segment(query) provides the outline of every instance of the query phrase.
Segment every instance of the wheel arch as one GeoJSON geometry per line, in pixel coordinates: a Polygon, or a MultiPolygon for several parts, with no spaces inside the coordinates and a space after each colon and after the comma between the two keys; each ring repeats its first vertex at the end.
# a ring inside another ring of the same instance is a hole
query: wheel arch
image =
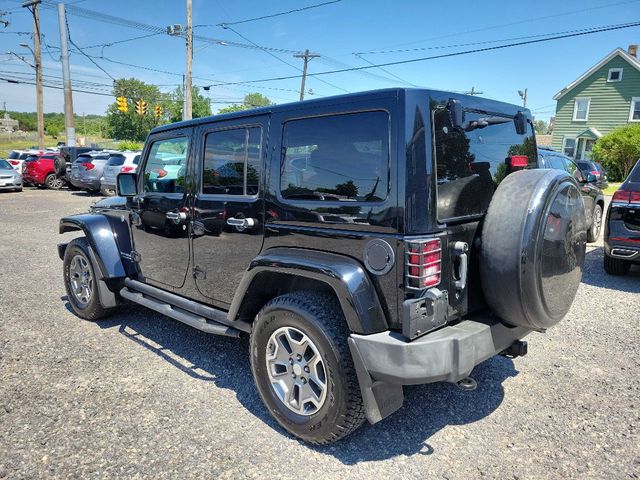
{"type": "MultiPolygon", "coordinates": [[[[125,231],[126,225],[121,228],[122,232],[113,230],[113,223],[105,215],[97,214],[82,214],[61,218],[59,226],[59,234],[74,231],[82,231],[95,255],[101,278],[106,279],[122,278],[133,272],[133,264],[129,261],[123,260],[117,238],[124,237],[128,240],[130,235],[125,231]]],[[[58,251],[60,258],[64,258],[66,244],[59,244],[58,251]]]]}
{"type": "Polygon", "coordinates": [[[273,248],[254,259],[245,273],[233,299],[228,315],[229,319],[252,323],[255,316],[261,307],[274,297],[287,292],[303,290],[321,291],[334,295],[340,304],[351,332],[365,334],[380,332],[388,329],[387,319],[374,286],[364,269],[357,261],[348,257],[332,253],[295,248],[273,248]]]}

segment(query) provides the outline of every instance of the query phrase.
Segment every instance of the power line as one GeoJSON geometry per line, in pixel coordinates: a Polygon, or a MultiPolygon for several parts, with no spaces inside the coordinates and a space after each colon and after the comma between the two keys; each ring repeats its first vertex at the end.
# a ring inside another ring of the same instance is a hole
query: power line
{"type": "MultiPolygon", "coordinates": [[[[568,11],[539,17],[527,18],[523,20],[501,24],[470,30],[463,32],[458,31],[444,35],[433,37],[426,39],[398,44],[396,46],[410,45],[413,44],[454,37],[464,34],[477,33],[499,28],[508,27],[541,20],[582,13],[600,9],[623,5],[638,2],[639,0],[629,0],[621,2],[587,8],[583,8],[576,10],[568,11]]],[[[368,52],[359,52],[368,54],[379,53],[376,51],[370,51],[368,52]]]]}
{"type": "MultiPolygon", "coordinates": [[[[418,85],[416,85],[402,78],[387,70],[382,67],[376,67],[378,68],[382,71],[402,82],[409,85],[414,87],[418,87],[418,85]]],[[[375,66],[375,64],[367,59],[361,54],[355,54],[355,57],[356,56],[365,62],[373,66],[375,66]]]]}
{"type": "MultiPolygon", "coordinates": [[[[592,29],[588,31],[545,38],[512,43],[508,44],[449,53],[437,55],[384,63],[319,72],[308,74],[308,76],[314,76],[327,75],[350,72],[375,68],[414,63],[431,60],[459,56],[490,51],[503,49],[532,44],[547,42],[562,39],[588,35],[591,34],[623,29],[640,26],[640,21],[636,21],[631,23],[606,26],[592,29]]],[[[259,83],[292,79],[302,77],[299,75],[290,75],[263,79],[251,80],[236,82],[226,82],[218,85],[237,85],[259,83]]],[[[211,86],[219,86],[215,84],[211,86]]]]}
{"type": "Polygon", "coordinates": [[[343,0],[333,0],[321,3],[299,8],[267,15],[237,21],[233,22],[224,22],[217,24],[217,26],[226,27],[230,25],[234,25],[246,23],[286,15],[320,7],[332,4],[338,3],[343,0]]]}
{"type": "Polygon", "coordinates": [[[100,70],[102,71],[110,78],[116,83],[116,80],[111,74],[104,69],[87,54],[73,41],[70,34],[70,30],[68,20],[65,14],[65,21],[67,25],[68,35],[68,39],[71,44],[83,55],[100,70]]]}

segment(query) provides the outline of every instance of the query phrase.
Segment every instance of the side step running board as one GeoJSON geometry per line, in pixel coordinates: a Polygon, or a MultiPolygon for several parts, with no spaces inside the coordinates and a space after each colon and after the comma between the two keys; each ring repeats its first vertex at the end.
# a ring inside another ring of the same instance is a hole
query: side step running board
{"type": "MultiPolygon", "coordinates": [[[[134,286],[121,288],[120,294],[122,297],[146,307],[205,332],[213,334],[234,337],[239,337],[241,332],[240,330],[231,326],[225,325],[218,321],[218,318],[224,318],[225,323],[229,322],[224,313],[205,306],[177,296],[156,288],[136,281],[130,281],[148,288],[145,292],[137,291],[132,287],[134,286]],[[193,304],[204,307],[216,313],[216,318],[212,319],[208,316],[206,317],[197,313],[193,312],[191,308],[184,308],[189,304],[193,304]],[[180,304],[177,302],[168,302],[169,298],[158,298],[158,296],[176,298],[187,301],[180,304]]],[[[128,279],[125,283],[129,283],[128,279]]]]}

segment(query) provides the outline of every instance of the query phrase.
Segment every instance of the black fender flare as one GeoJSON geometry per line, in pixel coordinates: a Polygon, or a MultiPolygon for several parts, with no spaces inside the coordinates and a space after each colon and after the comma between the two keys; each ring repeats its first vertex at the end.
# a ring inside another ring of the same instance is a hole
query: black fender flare
{"type": "Polygon", "coordinates": [[[253,260],[245,273],[235,294],[228,313],[228,319],[237,319],[240,308],[252,284],[260,274],[270,272],[307,278],[322,282],[330,286],[337,296],[351,332],[362,334],[377,333],[388,329],[388,323],[375,288],[363,266],[352,258],[328,252],[295,248],[277,247],[268,250],[253,260]]]}
{"type": "MultiPolygon", "coordinates": [[[[90,213],[76,215],[65,217],[60,220],[59,229],[60,234],[72,231],[83,231],[91,248],[95,255],[97,263],[102,279],[122,278],[127,276],[127,266],[123,262],[119,247],[113,229],[112,224],[106,216],[101,214],[90,213]]],[[[64,245],[58,247],[58,251],[61,259],[64,257],[64,245]]]]}

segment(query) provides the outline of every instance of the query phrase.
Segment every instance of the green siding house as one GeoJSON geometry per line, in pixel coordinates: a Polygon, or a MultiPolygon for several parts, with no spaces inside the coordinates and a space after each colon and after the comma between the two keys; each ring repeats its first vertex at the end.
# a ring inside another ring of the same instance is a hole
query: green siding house
{"type": "Polygon", "coordinates": [[[593,145],[601,136],[608,133],[615,128],[631,122],[640,122],[640,61],[637,57],[637,46],[631,45],[628,52],[618,48],[612,52],[572,83],[564,88],[552,98],[557,101],[552,141],[553,148],[577,160],[590,158],[593,145]]]}

